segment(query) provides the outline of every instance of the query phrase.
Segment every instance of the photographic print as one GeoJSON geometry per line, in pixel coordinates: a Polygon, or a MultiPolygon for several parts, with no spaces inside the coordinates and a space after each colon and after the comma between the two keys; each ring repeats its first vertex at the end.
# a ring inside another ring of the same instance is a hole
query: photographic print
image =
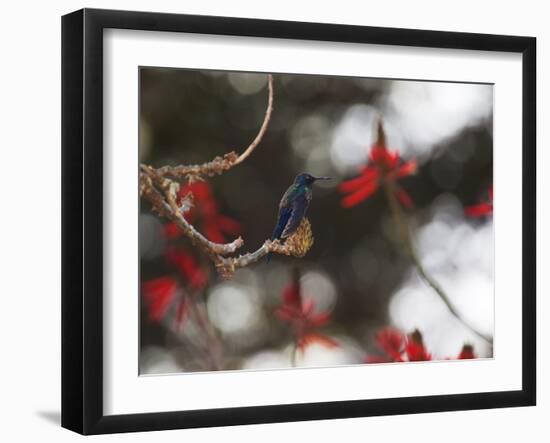
{"type": "Polygon", "coordinates": [[[143,67],[139,69],[140,210],[139,221],[140,280],[140,375],[214,371],[255,370],[396,363],[493,358],[494,295],[493,194],[493,84],[289,74],[277,74],[143,67]]]}

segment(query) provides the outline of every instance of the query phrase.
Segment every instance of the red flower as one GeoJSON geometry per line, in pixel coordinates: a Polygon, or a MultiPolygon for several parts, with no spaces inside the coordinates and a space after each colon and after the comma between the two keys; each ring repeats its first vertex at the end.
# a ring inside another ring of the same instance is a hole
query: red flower
{"type": "Polygon", "coordinates": [[[409,335],[405,349],[408,359],[408,361],[428,361],[432,359],[431,355],[427,351],[423,343],[423,340],[421,334],[417,329],[411,334],[409,335]]]}
{"type": "MultiPolygon", "coordinates": [[[[398,329],[387,327],[378,332],[375,338],[376,345],[383,353],[383,355],[368,355],[365,360],[366,363],[380,363],[414,361],[428,361],[432,360],[432,356],[425,347],[420,331],[416,330],[407,336],[398,329]]],[[[471,359],[476,358],[471,345],[464,345],[457,359],[471,359]]]]}
{"type": "Polygon", "coordinates": [[[323,326],[330,321],[330,313],[326,312],[314,313],[315,307],[314,299],[308,298],[303,298],[301,294],[301,288],[299,278],[299,273],[295,272],[292,283],[283,291],[283,304],[275,310],[275,314],[280,320],[291,324],[296,339],[297,347],[302,351],[309,345],[313,343],[318,343],[327,347],[337,347],[338,343],[331,338],[322,334],[311,331],[315,329],[323,326]]]}
{"type": "Polygon", "coordinates": [[[470,217],[482,217],[490,215],[493,213],[493,188],[491,185],[488,190],[488,197],[487,201],[474,205],[468,206],[465,209],[465,214],[470,217]]]}
{"type": "MultiPolygon", "coordinates": [[[[224,234],[235,235],[239,234],[240,230],[240,224],[231,218],[224,216],[219,213],[219,206],[213,196],[211,188],[207,182],[201,181],[196,181],[180,188],[178,195],[180,201],[185,198],[190,194],[193,196],[193,206],[183,214],[185,218],[189,223],[196,224],[200,224],[205,236],[210,240],[217,243],[222,243],[226,241],[224,234]]],[[[174,223],[169,223],[164,226],[164,233],[166,237],[170,239],[179,238],[181,234],[179,227],[174,223]]]]}
{"type": "Polygon", "coordinates": [[[193,256],[183,249],[172,247],[168,247],[165,253],[165,257],[170,264],[177,268],[186,281],[190,288],[190,289],[199,290],[203,289],[207,283],[207,276],[203,269],[199,265],[193,256]]]}
{"type": "Polygon", "coordinates": [[[153,322],[159,322],[170,313],[173,313],[174,319],[174,329],[179,329],[183,324],[188,315],[189,307],[189,301],[185,294],[189,291],[200,291],[207,285],[207,276],[204,270],[199,266],[194,257],[184,250],[173,247],[169,247],[165,253],[166,260],[179,271],[179,277],[166,276],[144,282],[142,290],[144,301],[149,315],[149,319],[153,322]],[[181,285],[185,283],[185,292],[181,285]]]}
{"type": "Polygon", "coordinates": [[[390,327],[386,327],[379,331],[375,337],[375,341],[378,347],[386,356],[384,357],[386,362],[391,361],[404,361],[402,357],[406,341],[406,337],[400,330],[390,327]]]}
{"type": "Polygon", "coordinates": [[[399,154],[395,151],[388,150],[385,141],[385,137],[381,123],[379,123],[378,130],[378,139],[371,149],[367,165],[362,168],[361,173],[358,177],[342,182],[339,187],[340,192],[348,194],[341,202],[342,206],[347,208],[355,206],[364,200],[368,198],[378,190],[380,186],[386,183],[391,183],[396,197],[403,206],[409,208],[413,207],[413,202],[409,194],[405,191],[397,184],[397,180],[403,177],[411,175],[415,173],[417,169],[417,164],[415,160],[402,163],[399,154]]]}
{"type": "Polygon", "coordinates": [[[149,317],[151,321],[158,321],[163,318],[166,313],[176,294],[177,288],[176,280],[169,277],[162,277],[154,280],[147,281],[143,283],[143,293],[145,301],[148,307],[149,317]]]}
{"type": "Polygon", "coordinates": [[[476,357],[473,351],[473,347],[471,345],[465,344],[467,345],[464,345],[460,353],[457,358],[460,359],[475,359],[476,357]]]}
{"type": "Polygon", "coordinates": [[[424,347],[420,332],[416,330],[411,335],[407,336],[397,329],[391,327],[387,327],[378,332],[375,338],[376,346],[385,354],[382,356],[368,356],[366,361],[369,363],[393,362],[416,361],[422,361],[431,360],[431,356],[424,347]]]}
{"type": "Polygon", "coordinates": [[[186,299],[180,292],[176,280],[170,277],[161,277],[143,283],[143,296],[148,312],[149,320],[153,322],[160,322],[174,306],[175,309],[174,324],[175,328],[181,327],[188,313],[188,304],[186,299]]]}

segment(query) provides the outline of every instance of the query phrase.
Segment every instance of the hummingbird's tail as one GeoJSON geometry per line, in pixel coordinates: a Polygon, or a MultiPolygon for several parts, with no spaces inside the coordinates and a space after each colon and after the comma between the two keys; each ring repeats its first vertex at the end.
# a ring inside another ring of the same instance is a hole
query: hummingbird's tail
{"type": "MultiPolygon", "coordinates": [[[[279,227],[276,227],[271,238],[271,240],[281,239],[280,238],[280,231],[279,227]]],[[[269,263],[271,260],[273,254],[274,253],[270,252],[266,255],[266,263],[269,263]]]]}
{"type": "MultiPolygon", "coordinates": [[[[266,255],[266,263],[270,263],[273,254],[274,253],[270,252],[266,255]]],[[[277,236],[277,232],[275,231],[272,236],[271,239],[272,240],[274,240],[278,238],[277,236]]]]}
{"type": "MultiPolygon", "coordinates": [[[[277,223],[272,233],[271,240],[276,240],[281,239],[287,223],[291,215],[292,211],[290,208],[285,208],[280,211],[278,218],[277,223]]],[[[271,252],[267,254],[267,263],[269,263],[272,255],[271,252]]]]}

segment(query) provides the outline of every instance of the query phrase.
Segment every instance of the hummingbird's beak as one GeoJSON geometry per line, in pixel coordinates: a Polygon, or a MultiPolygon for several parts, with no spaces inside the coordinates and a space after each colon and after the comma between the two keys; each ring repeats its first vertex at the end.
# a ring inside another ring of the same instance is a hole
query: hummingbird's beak
{"type": "Polygon", "coordinates": [[[329,180],[332,178],[330,177],[325,176],[321,177],[315,177],[313,178],[317,181],[318,180],[329,180]]]}

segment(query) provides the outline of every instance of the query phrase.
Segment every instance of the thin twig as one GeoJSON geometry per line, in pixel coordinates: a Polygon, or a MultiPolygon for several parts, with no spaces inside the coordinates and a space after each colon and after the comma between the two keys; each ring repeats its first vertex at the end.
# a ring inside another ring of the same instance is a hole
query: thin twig
{"type": "Polygon", "coordinates": [[[272,76],[270,73],[268,76],[268,102],[263,122],[258,133],[256,137],[246,150],[235,160],[232,166],[237,165],[241,163],[250,156],[250,155],[261,141],[268,127],[272,112],[273,108],[273,81],[272,76]]]}
{"type": "Polygon", "coordinates": [[[273,79],[271,73],[268,76],[268,101],[262,124],[255,138],[245,150],[239,155],[233,151],[221,156],[215,158],[211,161],[202,164],[192,165],[166,166],[156,169],[157,175],[171,177],[175,179],[184,179],[188,178],[195,179],[199,177],[218,175],[241,163],[249,157],[262,140],[268,128],[273,109],[273,79]]]}
{"type": "Polygon", "coordinates": [[[392,181],[386,181],[383,186],[385,190],[387,200],[391,210],[398,233],[408,254],[416,268],[419,275],[426,284],[434,290],[447,307],[451,314],[456,318],[469,330],[474,334],[492,346],[492,339],[479,331],[474,327],[458,312],[441,286],[436,280],[431,277],[422,264],[419,258],[411,238],[409,228],[399,203],[397,200],[394,187],[392,181]]]}
{"type": "Polygon", "coordinates": [[[223,366],[222,362],[223,358],[222,351],[222,345],[220,339],[210,321],[204,302],[200,302],[195,298],[190,301],[191,310],[196,320],[198,325],[205,334],[207,343],[207,355],[210,360],[212,370],[221,370],[223,366]]]}

